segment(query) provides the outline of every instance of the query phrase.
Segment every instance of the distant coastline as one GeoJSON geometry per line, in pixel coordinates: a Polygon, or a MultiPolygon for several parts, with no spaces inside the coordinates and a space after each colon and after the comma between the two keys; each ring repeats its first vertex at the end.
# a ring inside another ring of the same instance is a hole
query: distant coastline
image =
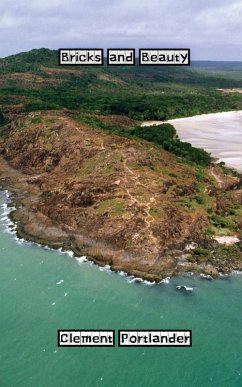
{"type": "MultiPolygon", "coordinates": [[[[166,121],[172,124],[176,129],[180,139],[184,141],[190,142],[193,146],[204,149],[212,154],[213,157],[225,162],[227,166],[235,169],[240,173],[242,173],[242,110],[234,111],[197,115],[189,117],[179,118],[173,119],[166,121]]],[[[145,121],[141,126],[157,125],[163,123],[163,121],[145,121]]]]}

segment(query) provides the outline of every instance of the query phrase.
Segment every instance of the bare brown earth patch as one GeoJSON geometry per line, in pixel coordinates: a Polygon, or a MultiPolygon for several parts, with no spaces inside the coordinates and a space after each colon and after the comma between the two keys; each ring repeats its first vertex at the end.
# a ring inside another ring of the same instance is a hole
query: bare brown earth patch
{"type": "Polygon", "coordinates": [[[55,77],[50,77],[46,78],[39,75],[27,72],[15,72],[17,73],[13,73],[0,75],[0,86],[3,87],[8,85],[10,81],[14,81],[16,85],[23,87],[38,87],[50,85],[54,85],[58,84],[62,82],[62,79],[59,79],[55,77]]]}
{"type": "Polygon", "coordinates": [[[118,77],[116,77],[112,75],[104,73],[101,73],[97,75],[97,78],[101,80],[106,81],[113,83],[120,84],[125,84],[125,82],[121,79],[118,77]]]}

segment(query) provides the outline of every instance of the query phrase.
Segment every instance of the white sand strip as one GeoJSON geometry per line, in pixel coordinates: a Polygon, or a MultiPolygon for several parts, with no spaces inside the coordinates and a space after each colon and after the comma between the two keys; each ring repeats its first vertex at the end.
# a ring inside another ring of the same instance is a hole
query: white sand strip
{"type": "MultiPolygon", "coordinates": [[[[211,153],[213,157],[217,157],[220,161],[224,161],[228,166],[236,169],[240,172],[242,172],[242,111],[229,111],[231,112],[214,113],[194,116],[192,117],[175,119],[166,121],[172,124],[176,129],[180,139],[184,141],[190,142],[193,146],[204,149],[211,153]]],[[[146,121],[141,125],[144,126],[157,125],[165,122],[163,121],[146,121]]]]}

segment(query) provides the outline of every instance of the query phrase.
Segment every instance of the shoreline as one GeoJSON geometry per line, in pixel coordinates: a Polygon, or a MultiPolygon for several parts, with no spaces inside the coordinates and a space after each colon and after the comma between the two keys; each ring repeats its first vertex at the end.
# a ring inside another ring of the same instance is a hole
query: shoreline
{"type": "MultiPolygon", "coordinates": [[[[141,283],[145,285],[150,286],[157,285],[162,283],[167,284],[170,282],[170,277],[166,277],[159,282],[153,281],[149,281],[140,277],[136,277],[122,270],[115,270],[109,265],[101,265],[93,260],[89,257],[76,255],[73,250],[65,250],[61,247],[59,248],[55,247],[45,244],[39,243],[33,240],[26,239],[23,237],[18,236],[18,232],[17,223],[11,219],[11,214],[16,210],[16,206],[12,206],[14,198],[14,194],[7,189],[0,187],[0,191],[6,195],[6,200],[0,208],[7,210],[2,214],[1,221],[4,226],[6,231],[12,235],[14,235],[15,242],[21,245],[24,243],[27,245],[33,245],[37,246],[42,249],[60,253],[66,255],[70,258],[74,258],[78,263],[80,265],[86,263],[90,265],[94,265],[101,271],[105,271],[114,273],[126,278],[128,283],[141,283]]],[[[193,276],[193,273],[190,274],[193,276]]]]}
{"type": "MultiPolygon", "coordinates": [[[[24,218],[20,218],[16,213],[18,210],[23,208],[23,203],[28,195],[33,195],[33,193],[26,190],[26,182],[21,173],[11,168],[5,160],[0,156],[0,187],[1,191],[6,191],[10,193],[10,206],[12,210],[9,214],[9,219],[15,226],[16,237],[20,240],[22,239],[27,242],[30,242],[43,247],[46,246],[50,249],[56,250],[71,251],[77,260],[85,256],[89,262],[92,262],[101,268],[109,266],[112,271],[117,272],[123,272],[125,276],[130,277],[131,280],[135,278],[152,283],[158,283],[168,277],[161,274],[151,274],[135,269],[126,268],[125,265],[112,265],[110,261],[114,254],[119,252],[106,245],[79,234],[73,233],[69,230],[63,231],[62,226],[43,227],[43,224],[36,222],[40,228],[34,231],[37,233],[34,235],[28,232],[28,219],[29,213],[26,215],[26,208],[23,214],[25,214],[24,218]],[[15,175],[16,181],[11,175],[14,173],[21,176],[20,179],[25,186],[25,190],[19,189],[16,176],[15,175]],[[2,176],[3,172],[1,168],[4,163],[4,172],[7,176],[8,174],[7,170],[10,170],[10,177],[2,176]],[[107,254],[105,257],[100,255],[99,251],[105,249],[107,254]],[[40,232],[43,230],[45,231],[45,236],[40,232]]],[[[30,213],[31,221],[32,217],[30,213]]]]}
{"type": "Polygon", "coordinates": [[[191,116],[176,118],[172,118],[168,120],[163,121],[159,120],[155,120],[143,121],[141,125],[142,126],[146,126],[146,124],[152,125],[152,123],[168,123],[171,121],[178,121],[190,119],[205,118],[209,118],[207,119],[214,118],[215,118],[219,116],[225,116],[229,114],[233,114],[235,113],[242,114],[242,110],[232,110],[228,111],[219,112],[211,113],[207,113],[191,116]]]}
{"type": "MultiPolygon", "coordinates": [[[[167,271],[163,270],[153,273],[148,270],[131,269],[123,264],[115,265],[110,260],[110,254],[116,254],[117,250],[109,251],[110,247],[105,246],[101,246],[101,249],[106,248],[107,255],[101,257],[97,252],[100,247],[100,242],[93,241],[82,236],[71,233],[63,232],[63,228],[55,225],[55,228],[45,229],[45,236],[41,232],[43,229],[43,224],[38,224],[39,228],[36,235],[26,232],[25,225],[28,229],[28,214],[24,211],[25,217],[22,219],[15,215],[19,209],[22,209],[27,197],[33,195],[32,189],[36,191],[36,187],[29,186],[30,192],[27,190],[25,178],[23,178],[21,172],[14,170],[9,166],[7,162],[0,157],[0,174],[1,190],[9,192],[10,206],[12,209],[8,216],[10,220],[15,226],[16,237],[19,241],[22,239],[27,242],[33,243],[43,248],[47,247],[48,249],[57,250],[75,258],[77,260],[84,257],[90,262],[96,264],[101,270],[110,270],[126,277],[129,282],[144,282],[148,285],[163,283],[167,283],[171,277],[186,276],[192,274],[192,276],[205,279],[209,279],[225,277],[229,274],[242,272],[242,262],[240,266],[232,264],[232,267],[228,268],[231,265],[226,261],[226,270],[214,270],[213,264],[204,265],[195,264],[189,263],[187,267],[184,262],[184,257],[191,252],[187,246],[182,250],[173,250],[177,257],[177,263],[175,269],[167,271]],[[24,185],[25,190],[19,188],[16,176],[10,176],[14,173],[20,176],[21,186],[24,185]],[[88,251],[93,251],[93,242],[97,244],[96,249],[96,254],[93,254],[88,251]],[[5,177],[3,177],[2,162],[4,166],[5,177]],[[79,237],[79,241],[75,239],[79,237]]],[[[39,196],[35,191],[37,197],[39,196]]]]}
{"type": "MultiPolygon", "coordinates": [[[[25,240],[48,246],[54,249],[62,249],[66,251],[73,251],[76,257],[85,257],[102,267],[110,266],[113,271],[124,271],[129,275],[149,281],[159,282],[164,278],[181,275],[187,272],[201,273],[215,277],[221,272],[226,273],[236,270],[242,270],[242,262],[234,255],[221,258],[211,252],[218,249],[218,243],[210,237],[201,232],[201,227],[205,228],[209,221],[207,214],[199,211],[190,212],[176,207],[176,200],[182,200],[185,194],[194,195],[195,190],[188,185],[196,183],[194,171],[185,166],[176,165],[177,173],[191,173],[189,183],[183,193],[184,180],[177,175],[178,183],[174,196],[169,194],[169,184],[175,184],[171,174],[174,170],[174,159],[169,153],[159,150],[156,155],[157,167],[162,167],[164,163],[168,168],[167,175],[163,174],[163,182],[160,183],[160,173],[149,168],[151,157],[156,150],[155,145],[150,145],[144,156],[144,148],[139,143],[118,137],[111,138],[103,132],[92,131],[92,146],[100,160],[106,161],[103,151],[109,152],[109,157],[114,158],[113,141],[117,143],[123,160],[117,162],[117,169],[111,174],[112,178],[103,177],[94,184],[90,174],[80,174],[78,179],[74,173],[69,183],[69,171],[76,159],[73,162],[66,158],[61,166],[52,174],[42,169],[41,160],[33,158],[36,153],[29,142],[30,132],[34,140],[40,133],[40,126],[28,122],[26,126],[26,137],[16,129],[13,138],[6,139],[2,145],[2,150],[6,151],[9,162],[0,156],[0,181],[3,188],[13,193],[12,201],[16,208],[11,214],[11,218],[17,226],[17,235],[25,240]],[[105,212],[97,212],[103,202],[103,196],[108,202],[115,197],[117,202],[121,199],[128,204],[121,216],[113,217],[109,215],[109,207],[105,208],[105,212]],[[165,199],[166,208],[161,223],[156,222],[156,213],[152,207],[164,209],[161,197],[165,199]],[[37,166],[22,168],[21,154],[23,145],[28,147],[23,161],[28,166],[31,161],[37,166]],[[197,255],[188,246],[195,243],[200,250],[197,255]],[[93,188],[97,193],[93,204],[89,202],[93,188]],[[70,196],[77,201],[73,207],[67,203],[70,196]],[[82,215],[80,224],[75,221],[75,213],[82,215]],[[149,183],[154,181],[154,186],[146,187],[144,178],[149,183]],[[138,181],[139,191],[132,192],[138,181]],[[138,161],[141,165],[136,173],[135,166],[138,161]],[[145,230],[137,243],[136,237],[145,230]],[[174,222],[166,223],[171,215],[174,222]],[[136,223],[138,210],[140,223],[136,223]],[[64,171],[64,178],[58,186],[64,171]],[[127,241],[135,242],[130,246],[127,241]],[[141,194],[145,197],[137,200],[141,194]],[[72,212],[72,208],[80,212],[72,212]],[[127,230],[131,224],[132,230],[127,230]],[[205,251],[209,253],[203,257],[205,251]],[[103,225],[106,220],[106,229],[103,225]],[[109,192],[110,184],[112,188],[109,192]],[[15,163],[10,162],[14,159],[15,163]]],[[[55,117],[59,129],[58,136],[53,137],[57,143],[57,148],[53,143],[48,151],[52,152],[62,148],[57,141],[64,141],[67,131],[75,131],[73,150],[83,137],[90,141],[90,131],[63,115],[51,112],[43,114],[42,119],[55,117]]],[[[238,178],[228,177],[223,184],[226,190],[231,188],[238,178]]],[[[90,154],[89,141],[87,146],[80,147],[79,154],[90,154]]],[[[217,191],[223,185],[213,181],[208,188],[217,191]]],[[[44,136],[44,129],[42,138],[40,146],[47,140],[44,136]]]]}
{"type": "Polygon", "coordinates": [[[230,168],[234,168],[238,173],[242,173],[242,110],[237,111],[231,111],[198,115],[187,117],[172,119],[164,121],[143,121],[142,126],[158,125],[164,123],[169,123],[174,126],[180,139],[180,140],[191,143],[195,147],[203,149],[210,153],[214,158],[224,162],[230,168]]]}
{"type": "MultiPolygon", "coordinates": [[[[90,265],[95,265],[99,271],[104,271],[119,275],[126,278],[127,282],[130,284],[134,283],[138,284],[142,284],[147,286],[151,286],[165,284],[169,284],[171,277],[166,277],[159,281],[150,281],[146,279],[132,275],[122,270],[115,270],[109,265],[104,265],[102,266],[91,259],[91,257],[81,256],[75,255],[74,250],[65,250],[61,247],[59,248],[51,247],[50,245],[46,244],[39,243],[35,241],[26,239],[22,237],[18,236],[17,223],[11,219],[11,213],[16,210],[16,206],[12,206],[14,198],[14,194],[8,190],[0,187],[0,191],[6,195],[6,200],[1,207],[6,209],[6,212],[3,213],[1,219],[2,224],[5,226],[5,230],[9,233],[14,236],[15,241],[19,244],[34,245],[42,249],[51,251],[66,255],[70,258],[75,259],[79,265],[86,263],[90,265]],[[7,220],[6,224],[3,223],[7,220]]],[[[238,271],[234,270],[227,274],[219,272],[217,277],[212,277],[212,276],[201,273],[200,274],[189,271],[172,277],[172,278],[179,277],[183,280],[188,277],[190,278],[204,280],[213,280],[218,279],[222,280],[227,279],[231,277],[237,277],[242,275],[242,270],[238,271]]]]}

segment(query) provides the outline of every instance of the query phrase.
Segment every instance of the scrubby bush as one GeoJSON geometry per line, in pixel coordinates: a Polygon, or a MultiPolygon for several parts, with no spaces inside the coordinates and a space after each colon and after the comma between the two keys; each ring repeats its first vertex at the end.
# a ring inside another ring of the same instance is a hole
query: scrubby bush
{"type": "MultiPolygon", "coordinates": [[[[189,160],[203,166],[209,165],[211,161],[211,157],[209,153],[202,149],[195,148],[189,143],[180,141],[178,137],[175,129],[170,123],[165,123],[160,125],[146,127],[146,126],[141,127],[137,127],[131,130],[130,134],[139,138],[142,138],[148,141],[153,142],[161,146],[166,150],[176,154],[176,155],[184,157],[189,160]]],[[[200,172],[200,177],[202,177],[201,174],[200,172]]]]}

